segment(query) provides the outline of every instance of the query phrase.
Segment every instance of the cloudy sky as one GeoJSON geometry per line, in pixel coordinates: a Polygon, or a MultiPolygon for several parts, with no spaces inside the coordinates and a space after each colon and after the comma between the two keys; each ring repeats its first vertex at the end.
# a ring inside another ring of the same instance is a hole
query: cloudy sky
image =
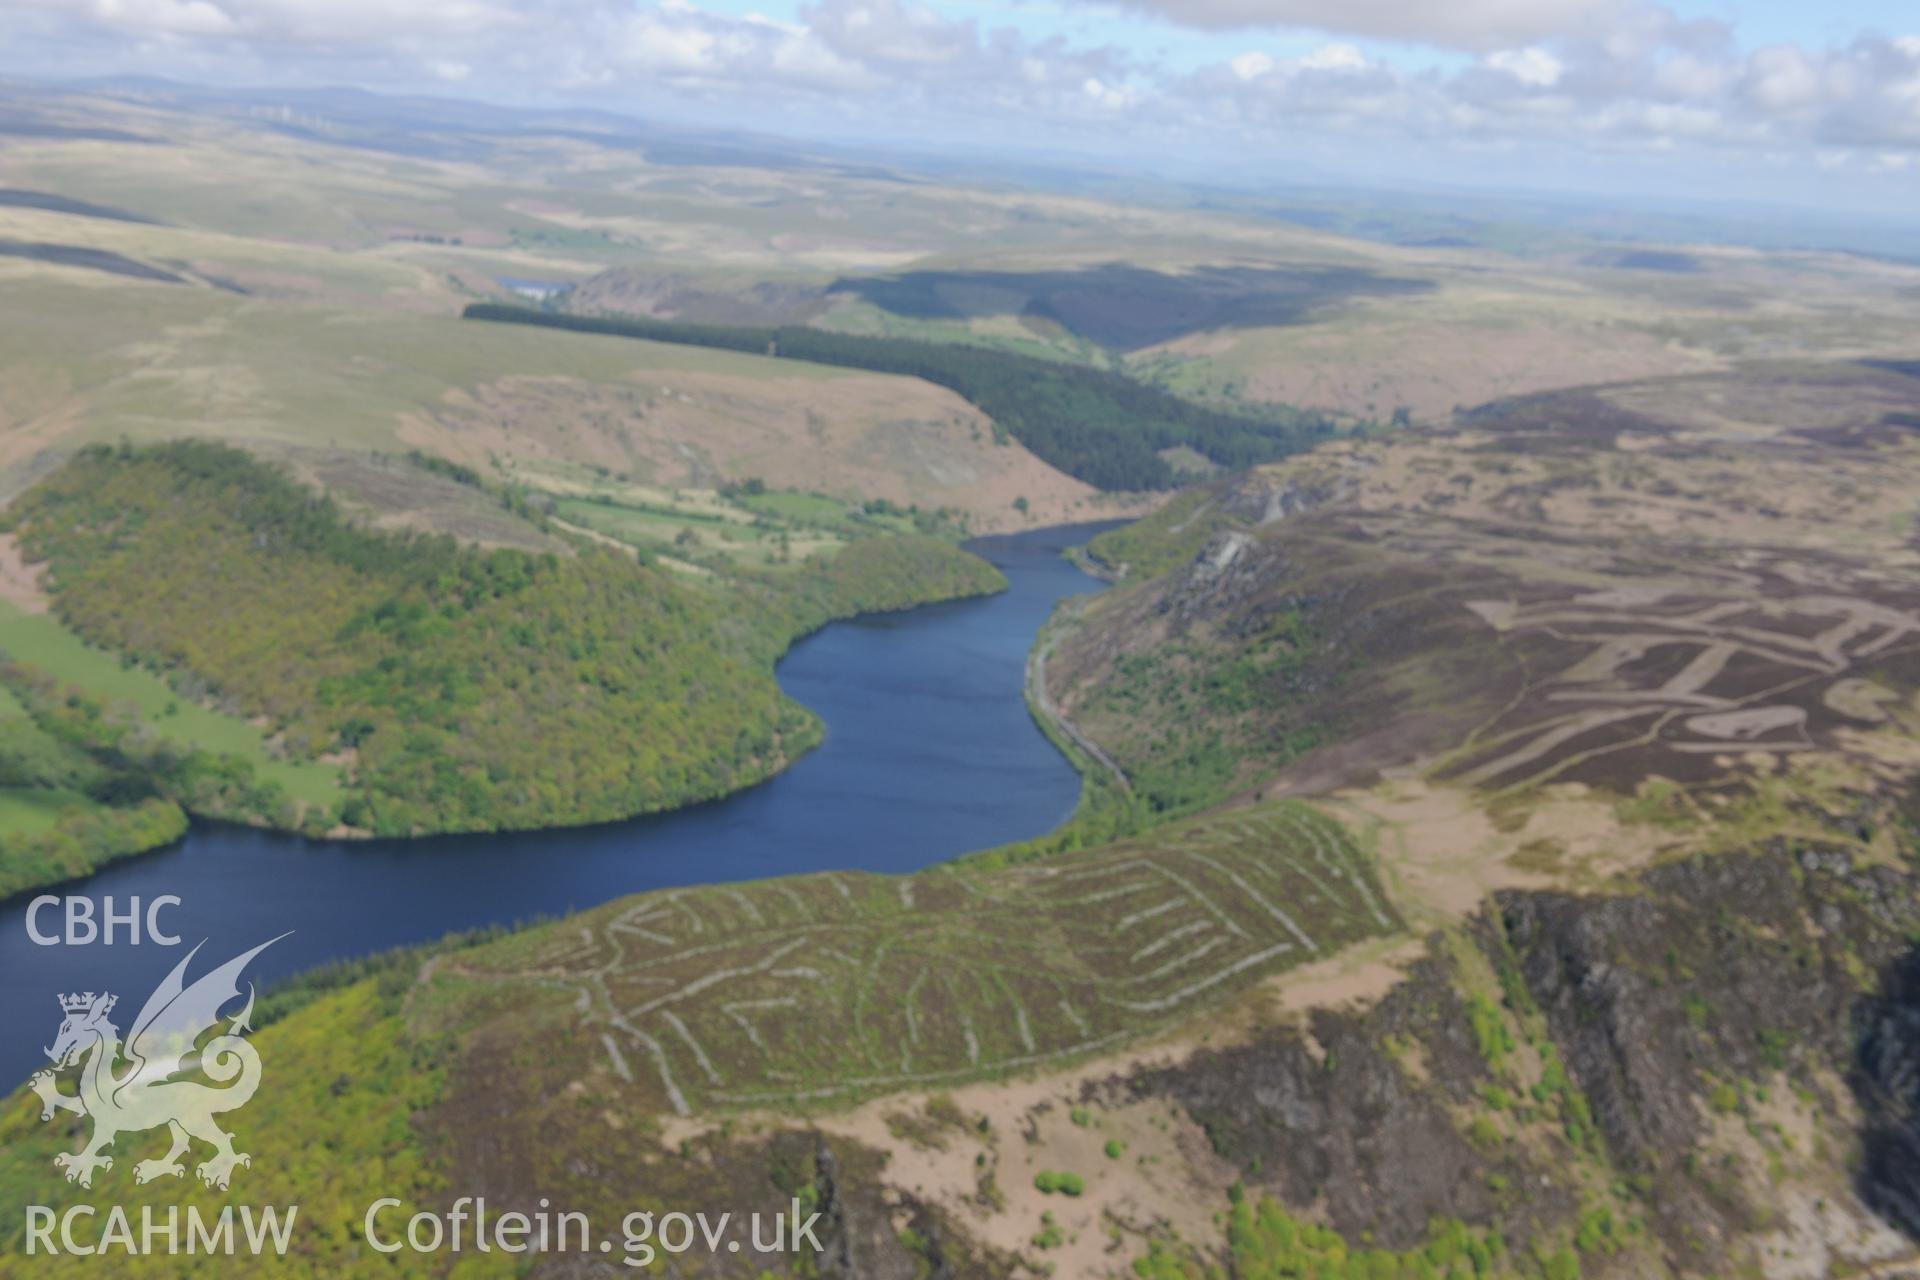
{"type": "Polygon", "coordinates": [[[1069,152],[1104,162],[1241,179],[1525,186],[1564,190],[1652,192],[1696,198],[1747,196],[1904,213],[1920,191],[1920,5],[1904,0],[1068,0],[0,0],[0,74],[46,78],[132,72],[216,84],[344,84],[509,102],[594,105],[695,122],[912,146],[1069,152]]]}

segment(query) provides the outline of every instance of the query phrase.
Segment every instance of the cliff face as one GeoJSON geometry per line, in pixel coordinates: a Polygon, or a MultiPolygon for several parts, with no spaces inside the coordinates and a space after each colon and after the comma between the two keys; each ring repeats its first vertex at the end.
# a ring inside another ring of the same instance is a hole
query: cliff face
{"type": "MultiPolygon", "coordinates": [[[[1880,1099],[1862,1059],[1875,1006],[1886,1006],[1893,1027],[1914,1017],[1910,993],[1880,987],[1879,976],[1908,957],[1919,918],[1913,877],[1904,870],[1856,866],[1843,854],[1811,849],[1691,860],[1649,873],[1640,894],[1589,899],[1553,894],[1501,896],[1499,926],[1570,1073],[1585,1094],[1613,1165],[1646,1180],[1649,1221],[1669,1262],[1711,1270],[1725,1265],[1733,1240],[1768,1227],[1793,1203],[1796,1182],[1839,1196],[1848,1181],[1868,1205],[1884,1201],[1888,1180],[1858,1163],[1870,1132],[1902,1124],[1880,1099]],[[1806,1151],[1795,1149],[1788,1112],[1811,1129],[1806,1151]]],[[[1895,1034],[1888,1046],[1896,1055],[1911,1053],[1912,1041],[1895,1034]]]]}
{"type": "MultiPolygon", "coordinates": [[[[1249,1033],[1182,1057],[1087,1079],[1076,1097],[1097,1118],[1172,1106],[1198,1127],[1174,1177],[1220,1165],[1248,1191],[1339,1232],[1355,1250],[1420,1251],[1443,1221],[1499,1241],[1496,1274],[1552,1276],[1555,1255],[1584,1276],[1815,1276],[1861,1270],[1899,1275],[1920,1240],[1920,1089],[1920,879],[1910,866],[1869,865],[1834,847],[1777,845],[1746,853],[1694,858],[1659,867],[1607,892],[1505,891],[1461,927],[1436,932],[1397,984],[1369,1006],[1262,1017],[1249,1033]]],[[[828,1123],[821,1127],[696,1138],[675,1161],[649,1157],[648,1182],[773,1208],[795,1193],[823,1213],[817,1275],[841,1277],[987,1277],[1036,1275],[1045,1254],[994,1246],[998,1191],[950,1204],[922,1192],[934,1146],[884,1155],[828,1123]]],[[[1194,1276],[1211,1264],[1234,1276],[1263,1274],[1224,1239],[1184,1238],[1194,1276]]],[[[955,1127],[937,1148],[967,1164],[975,1151],[955,1127]]],[[[717,1258],[699,1274],[756,1274],[717,1258]]],[[[989,1171],[1010,1157],[988,1141],[981,1157],[989,1171]]],[[[1115,1266],[1140,1249],[1129,1232],[1115,1266]]]]}
{"type": "Polygon", "coordinates": [[[1865,1116],[1859,1182],[1869,1204],[1910,1236],[1920,1239],[1920,948],[1910,947],[1890,965],[1878,995],[1861,1003],[1858,1015],[1861,1033],[1850,1081],[1865,1116]]]}
{"type": "Polygon", "coordinates": [[[1270,1027],[1246,1043],[1131,1078],[1124,1089],[1178,1100],[1249,1182],[1290,1205],[1316,1206],[1341,1233],[1402,1249],[1419,1243],[1433,1217],[1494,1224],[1511,1244],[1562,1240],[1608,1214],[1616,1226],[1605,1246],[1583,1252],[1590,1271],[1809,1274],[1909,1253],[1920,1201],[1920,950],[1920,884],[1909,867],[1863,866],[1837,850],[1771,848],[1751,854],[1696,858],[1655,869],[1618,893],[1502,892],[1451,945],[1442,940],[1393,992],[1365,1013],[1318,1012],[1298,1025],[1270,1027]]]}

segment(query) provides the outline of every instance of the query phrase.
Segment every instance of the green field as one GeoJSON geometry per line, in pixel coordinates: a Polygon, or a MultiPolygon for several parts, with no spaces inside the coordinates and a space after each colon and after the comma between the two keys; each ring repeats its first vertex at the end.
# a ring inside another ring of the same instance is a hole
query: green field
{"type": "Polygon", "coordinates": [[[289,796],[310,805],[335,807],[343,794],[338,766],[280,758],[270,750],[268,736],[242,718],[201,706],[179,696],[159,675],[124,662],[106,651],[88,645],[51,615],[30,615],[10,603],[0,602],[0,652],[107,702],[135,707],[140,720],[165,736],[206,751],[239,756],[251,764],[259,781],[277,783],[289,796]]]}
{"type": "MultiPolygon", "coordinates": [[[[813,557],[836,555],[847,543],[880,535],[930,534],[956,538],[965,528],[951,512],[925,513],[875,501],[862,506],[818,494],[765,489],[757,483],[714,491],[656,491],[604,480],[569,485],[586,491],[584,496],[556,496],[554,515],[566,523],[620,541],[645,553],[719,571],[773,569],[798,565],[813,557]]],[[[537,474],[527,481],[537,489],[541,482],[537,474]]]]}
{"type": "Polygon", "coordinates": [[[643,550],[702,564],[716,557],[730,566],[775,567],[811,553],[837,551],[841,541],[814,533],[797,533],[784,522],[753,522],[697,510],[630,507],[610,501],[567,499],[560,501],[555,514],[564,521],[600,533],[643,550]]]}
{"type": "Polygon", "coordinates": [[[835,523],[844,519],[847,503],[818,495],[787,491],[770,491],[744,498],[742,503],[754,510],[798,520],[826,523],[835,523]]]}
{"type": "Polygon", "coordinates": [[[75,810],[95,807],[93,801],[79,792],[34,788],[0,787],[0,839],[12,836],[31,836],[52,830],[62,817],[75,810]]]}

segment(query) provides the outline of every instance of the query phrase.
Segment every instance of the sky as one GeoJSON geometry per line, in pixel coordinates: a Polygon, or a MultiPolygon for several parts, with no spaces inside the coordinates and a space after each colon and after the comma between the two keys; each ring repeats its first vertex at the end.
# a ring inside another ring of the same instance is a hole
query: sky
{"type": "Polygon", "coordinates": [[[1102,166],[1255,185],[1334,183],[1418,187],[1501,187],[1704,200],[1753,198],[1903,217],[1920,192],[1920,5],[1904,0],[1100,0],[0,0],[0,74],[51,78],[136,73],[218,85],[343,85],[536,105],[587,105],[673,120],[907,148],[1076,157],[1102,166]]]}

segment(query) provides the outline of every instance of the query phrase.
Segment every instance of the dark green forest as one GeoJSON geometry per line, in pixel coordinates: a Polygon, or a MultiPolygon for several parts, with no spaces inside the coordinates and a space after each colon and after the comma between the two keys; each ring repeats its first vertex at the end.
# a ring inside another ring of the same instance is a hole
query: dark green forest
{"type": "Polygon", "coordinates": [[[1045,462],[1102,490],[1132,491],[1173,488],[1181,478],[1158,451],[1185,446],[1219,466],[1236,470],[1296,453],[1336,433],[1336,423],[1326,415],[1275,408],[1268,417],[1244,416],[1201,405],[1116,373],[975,346],[844,334],[802,326],[738,327],[686,323],[638,317],[604,318],[485,303],[468,305],[463,314],[467,319],[517,323],[746,352],[923,379],[958,393],[1045,462]]]}
{"type": "MultiPolygon", "coordinates": [[[[353,782],[339,815],[261,813],[247,800],[222,806],[279,825],[343,823],[385,834],[542,827],[610,820],[717,796],[761,780],[819,741],[816,718],[780,693],[771,666],[795,636],[838,616],[999,589],[1005,581],[985,562],[929,537],[876,538],[786,573],[700,586],[595,545],[564,555],[473,548],[442,535],[375,533],[349,522],[332,502],[241,451],[198,441],[144,447],[90,447],[18,500],[8,517],[28,558],[47,563],[43,579],[60,619],[89,641],[162,673],[183,693],[265,721],[289,756],[341,760],[353,782]]],[[[86,701],[47,696],[30,700],[38,721],[87,742],[86,701]]],[[[159,792],[197,812],[208,782],[142,761],[159,792]]],[[[112,746],[104,728],[89,745],[112,746]]]]}

